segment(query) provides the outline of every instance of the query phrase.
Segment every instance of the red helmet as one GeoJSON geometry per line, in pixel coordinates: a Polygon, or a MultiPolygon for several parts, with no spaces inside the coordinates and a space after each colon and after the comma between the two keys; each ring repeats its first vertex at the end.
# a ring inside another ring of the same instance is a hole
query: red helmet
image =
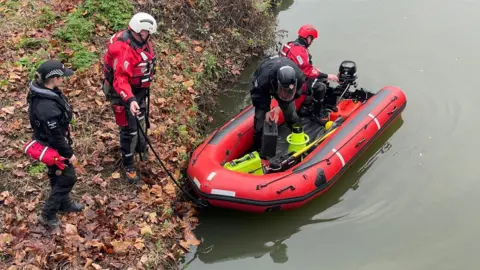
{"type": "Polygon", "coordinates": [[[314,39],[318,37],[318,32],[316,28],[312,25],[307,24],[300,27],[300,28],[298,31],[298,36],[304,38],[305,40],[308,36],[312,36],[313,38],[314,39]]]}

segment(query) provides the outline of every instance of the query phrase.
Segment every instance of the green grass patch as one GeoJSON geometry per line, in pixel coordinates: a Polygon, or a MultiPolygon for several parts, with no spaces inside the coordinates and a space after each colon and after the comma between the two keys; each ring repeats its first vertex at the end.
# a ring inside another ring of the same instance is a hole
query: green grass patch
{"type": "Polygon", "coordinates": [[[95,25],[82,15],[82,8],[79,8],[78,10],[72,13],[67,17],[65,25],[61,28],[56,31],[55,36],[65,41],[70,42],[74,42],[89,41],[89,40],[93,34],[95,29],[95,25]]]}
{"type": "Polygon", "coordinates": [[[74,52],[72,56],[69,60],[70,64],[71,63],[73,68],[78,70],[79,71],[83,71],[90,67],[96,60],[97,59],[97,55],[96,54],[89,51],[83,44],[77,42],[69,44],[69,48],[73,50],[74,52]]]}
{"type": "Polygon", "coordinates": [[[44,28],[51,24],[55,22],[55,15],[51,8],[48,6],[41,9],[41,13],[38,17],[38,18],[35,22],[35,26],[38,28],[44,28]]]}
{"type": "MultiPolygon", "coordinates": [[[[131,1],[127,0],[112,0],[108,1],[102,0],[85,0],[74,12],[69,14],[66,19],[64,25],[55,32],[55,37],[64,41],[67,48],[73,50],[73,55],[62,53],[60,55],[60,60],[65,60],[72,64],[73,68],[81,72],[89,68],[98,58],[97,54],[89,51],[82,43],[86,42],[90,42],[96,30],[95,27],[96,24],[103,25],[115,31],[126,28],[131,17],[134,11],[134,7],[131,1]]],[[[46,21],[50,20],[52,16],[47,10],[43,13],[46,21]]]]}
{"type": "Polygon", "coordinates": [[[23,38],[16,46],[16,48],[31,49],[38,49],[45,45],[48,41],[46,39],[38,38],[23,38]]]}
{"type": "Polygon", "coordinates": [[[87,16],[91,17],[95,23],[103,24],[116,31],[123,29],[125,29],[134,11],[134,7],[131,1],[127,0],[112,0],[108,1],[102,0],[86,0],[83,5],[83,9],[87,12],[87,16]]]}
{"type": "Polygon", "coordinates": [[[30,176],[34,177],[39,175],[45,172],[47,167],[46,166],[45,164],[40,162],[36,162],[28,167],[28,172],[30,176]]]}
{"type": "Polygon", "coordinates": [[[44,62],[50,58],[49,53],[42,48],[38,50],[34,53],[30,55],[27,55],[23,57],[18,61],[17,60],[16,64],[21,66],[27,70],[28,74],[28,79],[31,80],[35,77],[36,69],[44,62]]]}

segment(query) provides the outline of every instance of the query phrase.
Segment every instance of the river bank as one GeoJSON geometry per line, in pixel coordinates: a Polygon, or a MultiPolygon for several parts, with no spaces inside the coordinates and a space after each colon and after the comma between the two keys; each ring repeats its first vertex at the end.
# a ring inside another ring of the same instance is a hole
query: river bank
{"type": "Polygon", "coordinates": [[[164,162],[177,179],[181,177],[181,169],[186,165],[187,153],[202,141],[204,123],[212,120],[208,113],[217,93],[240,73],[244,65],[252,56],[261,55],[273,42],[275,20],[262,1],[198,1],[139,1],[119,0],[107,2],[96,0],[52,0],[50,6],[39,0],[0,0],[0,38],[4,41],[0,46],[0,141],[5,147],[0,150],[0,202],[0,225],[0,265],[2,269],[76,268],[83,267],[90,269],[115,268],[158,269],[162,267],[173,267],[189,248],[200,243],[192,233],[198,222],[195,209],[191,203],[183,201],[176,187],[156,162],[152,153],[149,161],[137,162],[137,167],[145,183],[136,187],[125,185],[120,172],[120,157],[117,128],[110,108],[100,88],[102,74],[100,61],[106,42],[115,31],[125,28],[132,13],[148,10],[158,19],[159,29],[154,39],[158,60],[157,71],[151,97],[151,127],[149,137],[164,162]],[[75,119],[72,124],[73,147],[80,164],[76,169],[78,179],[72,195],[86,205],[84,213],[61,216],[62,225],[58,231],[49,231],[37,223],[38,214],[48,193],[48,182],[43,164],[32,161],[23,154],[23,146],[31,136],[26,105],[27,86],[39,64],[49,58],[57,58],[76,70],[76,75],[67,80],[64,90],[74,109],[75,119]]]}

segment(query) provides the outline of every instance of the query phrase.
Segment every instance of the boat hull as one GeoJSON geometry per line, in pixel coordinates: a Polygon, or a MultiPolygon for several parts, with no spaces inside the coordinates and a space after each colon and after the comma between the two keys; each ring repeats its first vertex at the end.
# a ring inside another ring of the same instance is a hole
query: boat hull
{"type": "MultiPolygon", "coordinates": [[[[350,99],[344,102],[344,109],[332,115],[332,119],[341,116],[346,119],[339,128],[300,163],[283,172],[260,175],[246,174],[228,170],[222,166],[225,162],[239,157],[245,153],[253,142],[253,120],[254,108],[250,106],[246,108],[231,120],[215,132],[193,152],[187,168],[187,175],[191,185],[198,196],[213,206],[251,212],[266,212],[293,209],[301,206],[328,191],[331,187],[348,168],[401,114],[406,105],[406,96],[402,90],[393,86],[386,86],[363,104],[352,104],[350,99]]],[[[296,103],[297,109],[303,100],[299,99],[296,103]]],[[[284,121],[281,115],[280,122],[284,121]]]]}

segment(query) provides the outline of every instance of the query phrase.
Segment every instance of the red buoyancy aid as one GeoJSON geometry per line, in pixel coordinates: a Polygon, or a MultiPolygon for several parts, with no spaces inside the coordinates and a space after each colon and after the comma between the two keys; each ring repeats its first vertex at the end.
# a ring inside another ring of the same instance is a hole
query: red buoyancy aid
{"type": "Polygon", "coordinates": [[[48,166],[56,165],[61,171],[65,168],[65,162],[66,158],[62,157],[57,151],[47,146],[41,144],[35,140],[29,140],[24,146],[24,152],[30,157],[35,160],[42,162],[48,166]]]}
{"type": "Polygon", "coordinates": [[[132,88],[146,88],[150,87],[155,71],[155,65],[156,59],[152,44],[149,42],[145,45],[141,47],[137,45],[137,43],[128,32],[128,30],[123,30],[112,36],[107,46],[106,53],[104,57],[104,67],[105,77],[113,87],[115,68],[117,64],[120,65],[131,74],[128,82],[132,88]],[[127,46],[118,46],[118,41],[129,45],[127,46]]]}
{"type": "Polygon", "coordinates": [[[301,44],[293,41],[283,44],[280,53],[280,55],[288,58],[297,64],[304,73],[307,78],[317,78],[321,72],[316,68],[312,65],[311,56],[307,48],[301,44]]]}

